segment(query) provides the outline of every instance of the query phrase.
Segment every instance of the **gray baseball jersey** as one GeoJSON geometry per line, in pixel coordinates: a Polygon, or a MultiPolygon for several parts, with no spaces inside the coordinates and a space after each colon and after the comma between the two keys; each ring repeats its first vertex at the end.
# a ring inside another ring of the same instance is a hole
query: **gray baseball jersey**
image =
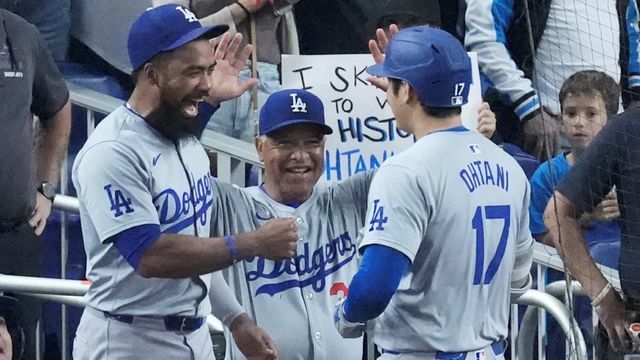
{"type": "MultiPolygon", "coordinates": [[[[225,277],[246,311],[274,339],[282,359],[292,360],[331,359],[360,360],[362,356],[362,339],[343,339],[334,328],[331,315],[336,302],[348,294],[348,285],[357,270],[356,249],[356,239],[358,231],[363,225],[366,211],[366,196],[372,173],[358,175],[338,184],[330,185],[316,185],[310,198],[295,209],[274,201],[260,187],[240,188],[218,181],[213,180],[214,203],[213,210],[212,235],[234,234],[256,229],[269,219],[274,218],[292,217],[298,219],[298,232],[301,237],[295,258],[290,260],[274,262],[260,257],[252,258],[238,263],[225,271],[225,277]]],[[[228,335],[226,359],[245,359],[228,335]]]]}
{"type": "Polygon", "coordinates": [[[117,109],[98,125],[78,154],[73,167],[72,176],[79,200],[83,237],[88,261],[87,278],[92,282],[85,298],[89,307],[118,314],[163,316],[168,315],[206,316],[212,310],[207,295],[210,275],[179,279],[147,278],[139,276],[108,239],[124,230],[143,224],[159,224],[162,232],[209,237],[212,191],[209,179],[209,160],[196,137],[186,137],[174,143],[161,135],[144,120],[123,106],[117,109]]]}
{"type": "MultiPolygon", "coordinates": [[[[517,257],[526,257],[532,250],[532,238],[528,229],[529,184],[523,171],[511,156],[479,134],[458,127],[426,135],[405,151],[385,161],[373,180],[368,198],[367,222],[363,241],[359,245],[359,249],[371,244],[381,244],[403,252],[412,262],[390,303],[381,315],[368,323],[368,330],[376,344],[387,350],[401,352],[457,352],[481,349],[498,340],[506,338],[510,303],[509,289],[517,257]]],[[[525,272],[530,269],[517,269],[518,273],[525,272]]]]}

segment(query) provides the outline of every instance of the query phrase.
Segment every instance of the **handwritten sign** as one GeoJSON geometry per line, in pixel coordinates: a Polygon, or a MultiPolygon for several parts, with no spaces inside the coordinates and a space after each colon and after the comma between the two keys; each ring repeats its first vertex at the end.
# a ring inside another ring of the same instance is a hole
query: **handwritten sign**
{"type": "MultiPolygon", "coordinates": [[[[325,109],[326,122],[334,131],[327,139],[325,147],[325,181],[339,181],[358,173],[379,167],[385,159],[404,150],[414,142],[413,136],[399,129],[386,98],[386,94],[369,83],[366,79],[369,76],[365,69],[374,63],[370,55],[282,55],[282,76],[283,88],[299,88],[309,90],[322,99],[325,109]]],[[[470,54],[473,66],[473,82],[470,92],[468,104],[463,107],[462,117],[464,126],[475,130],[477,123],[477,113],[481,100],[477,62],[474,52],[470,54]]]]}

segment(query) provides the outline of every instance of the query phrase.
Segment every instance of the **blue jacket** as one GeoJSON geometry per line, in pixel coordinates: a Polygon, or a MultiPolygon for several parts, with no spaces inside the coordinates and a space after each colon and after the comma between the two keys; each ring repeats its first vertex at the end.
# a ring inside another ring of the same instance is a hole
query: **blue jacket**
{"type": "MultiPolygon", "coordinates": [[[[508,97],[515,112],[522,120],[532,117],[539,111],[540,103],[537,95],[530,81],[533,61],[529,39],[528,24],[523,0],[468,0],[466,16],[466,31],[465,44],[468,50],[477,52],[480,69],[497,90],[508,97]]],[[[620,82],[626,102],[640,98],[640,65],[639,50],[640,34],[638,28],[638,7],[636,1],[617,0],[616,5],[620,27],[620,52],[619,56],[622,78],[620,82]]],[[[546,26],[552,0],[527,0],[529,9],[534,51],[536,49],[546,26]]]]}

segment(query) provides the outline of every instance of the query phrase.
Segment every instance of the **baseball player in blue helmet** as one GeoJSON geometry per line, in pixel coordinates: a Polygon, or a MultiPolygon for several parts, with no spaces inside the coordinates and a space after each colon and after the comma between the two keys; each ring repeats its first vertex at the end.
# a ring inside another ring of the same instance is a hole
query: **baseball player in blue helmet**
{"type": "MultiPolygon", "coordinates": [[[[273,260],[281,260],[294,256],[298,237],[295,218],[283,218],[267,221],[249,232],[234,232],[225,237],[210,238],[210,223],[214,200],[208,157],[193,132],[193,126],[205,102],[214,107],[221,101],[239,94],[256,82],[238,83],[238,74],[250,52],[250,47],[240,50],[241,35],[223,35],[215,51],[211,39],[225,33],[227,26],[202,27],[192,12],[181,6],[170,4],[147,10],[134,22],[129,33],[128,48],[137,86],[128,101],[100,122],[76,157],[71,176],[78,195],[83,237],[88,262],[87,277],[91,282],[86,298],[86,307],[79,325],[74,343],[74,359],[181,359],[214,360],[214,353],[205,318],[212,310],[208,295],[210,291],[220,296],[234,297],[218,271],[245,257],[260,256],[273,260]]],[[[235,337],[242,340],[238,345],[247,357],[277,358],[277,351],[267,335],[259,329],[236,302],[233,309],[214,308],[213,312],[232,330],[235,337]]]]}
{"type": "Polygon", "coordinates": [[[460,43],[452,36],[441,30],[424,27],[411,27],[400,31],[390,41],[384,62],[368,68],[370,74],[389,79],[387,98],[400,128],[416,136],[416,143],[401,153],[386,160],[375,175],[368,196],[368,206],[363,238],[358,244],[358,251],[363,254],[360,267],[350,284],[348,297],[336,307],[333,320],[337,329],[345,337],[360,336],[365,329],[382,352],[382,359],[503,359],[508,329],[510,289],[516,297],[529,287],[533,240],[528,230],[529,185],[525,175],[514,159],[486,138],[463,127],[460,118],[461,106],[467,102],[471,76],[470,60],[460,43]]]}

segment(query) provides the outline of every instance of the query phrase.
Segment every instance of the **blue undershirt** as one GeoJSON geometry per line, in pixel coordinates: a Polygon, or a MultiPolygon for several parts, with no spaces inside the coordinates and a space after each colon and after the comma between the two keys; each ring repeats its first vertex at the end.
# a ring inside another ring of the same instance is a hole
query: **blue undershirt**
{"type": "Polygon", "coordinates": [[[400,282],[410,265],[410,259],[399,251],[383,245],[369,245],[364,250],[364,254],[358,271],[353,278],[349,287],[348,297],[344,304],[344,313],[347,320],[354,322],[361,322],[378,317],[384,310],[397,290],[400,282]]]}
{"type": "Polygon", "coordinates": [[[137,271],[142,256],[151,246],[157,242],[161,235],[160,226],[156,224],[145,224],[125,230],[109,238],[106,242],[112,242],[116,248],[127,262],[137,271]]]}

